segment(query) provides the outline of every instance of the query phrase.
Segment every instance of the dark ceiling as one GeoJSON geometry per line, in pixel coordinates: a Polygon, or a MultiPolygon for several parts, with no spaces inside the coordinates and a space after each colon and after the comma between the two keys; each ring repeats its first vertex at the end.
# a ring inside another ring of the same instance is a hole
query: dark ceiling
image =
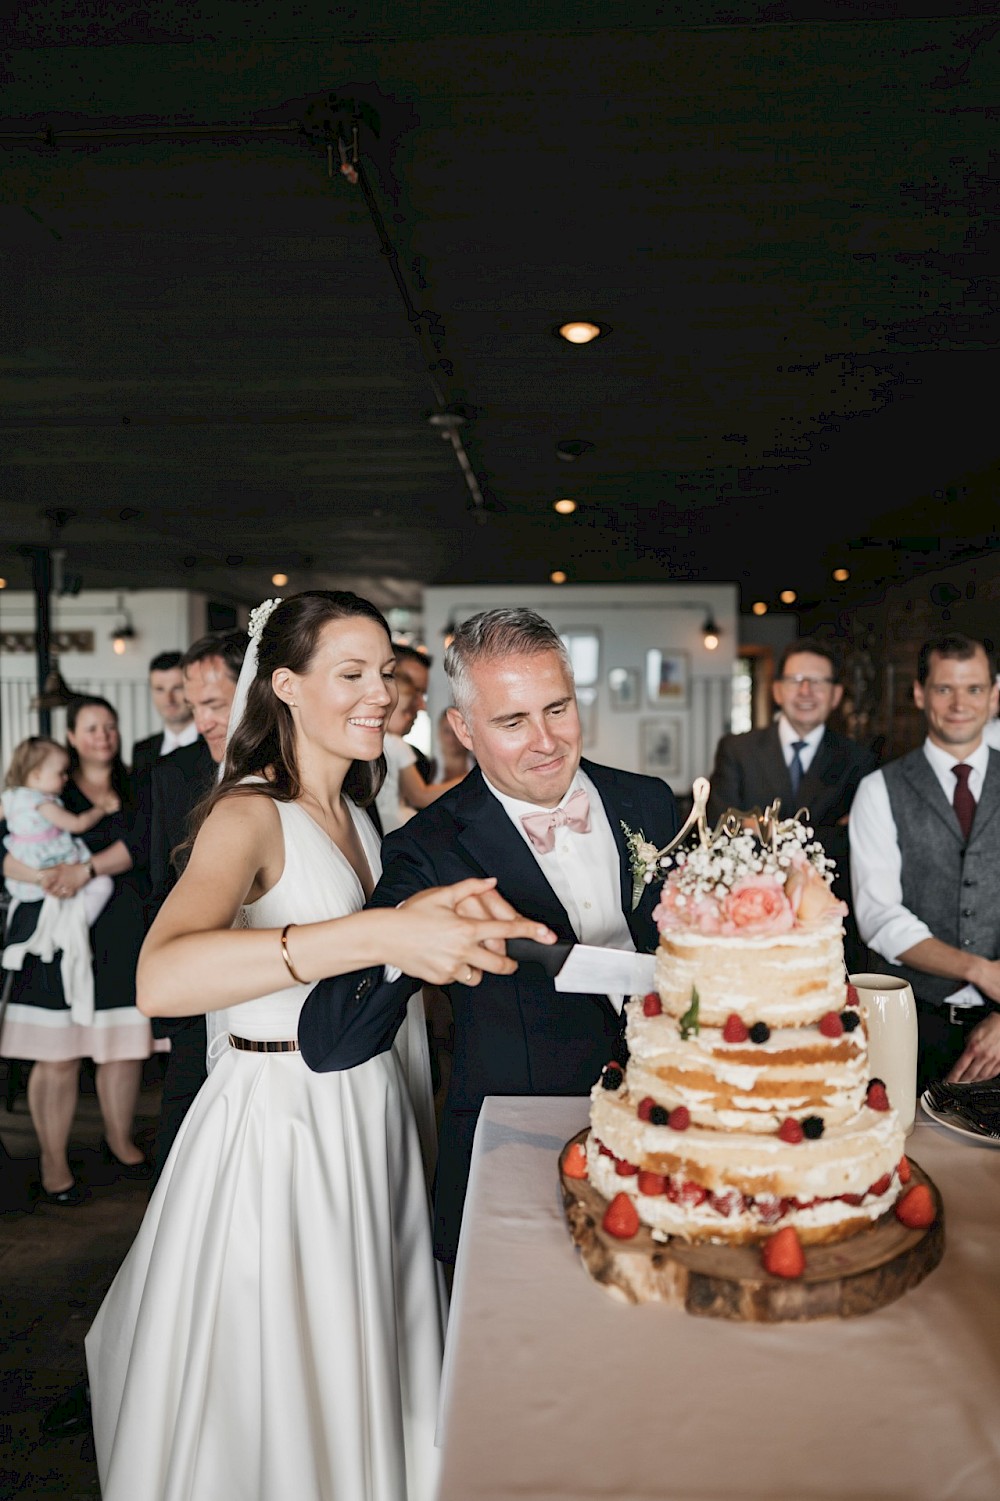
{"type": "Polygon", "coordinates": [[[851,569],[845,600],[903,574],[991,549],[998,533],[998,278],[1000,274],[1000,25],[992,6],[856,4],[737,6],[572,3],[348,6],[154,3],[135,7],[21,5],[2,59],[3,447],[0,567],[13,584],[28,578],[17,545],[57,539],[87,586],[184,586],[252,600],[281,568],[293,583],[358,578],[386,603],[415,597],[417,584],[539,582],[559,567],[575,582],[736,579],[745,604],[792,586],[807,603],[831,595],[833,566],[851,569]],[[350,122],[350,107],[324,108],[330,93],[361,106],[361,158],[415,313],[408,315],[361,190],[327,166],[322,117],[350,122]],[[472,489],[429,413],[456,402],[467,409],[461,436],[475,479],[472,489]],[[583,349],[553,338],[551,326],[573,314],[607,323],[612,333],[583,349]],[[578,438],[593,446],[569,463],[556,444],[578,438]],[[552,512],[561,495],[579,501],[572,518],[552,512]]]}

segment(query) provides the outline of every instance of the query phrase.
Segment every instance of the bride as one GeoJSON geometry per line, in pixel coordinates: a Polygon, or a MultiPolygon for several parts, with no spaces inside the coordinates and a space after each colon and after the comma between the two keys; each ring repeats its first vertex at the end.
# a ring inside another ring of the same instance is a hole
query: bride
{"type": "Polygon", "coordinates": [[[430,1501],[437,1480],[434,1435],[441,1355],[441,1303],[430,1243],[426,1182],[411,1096],[428,1100],[423,1020],[409,1017],[391,1049],[342,1074],[313,1074],[302,1061],[295,1042],[299,1006],[317,979],[382,962],[437,984],[511,971],[501,939],[551,936],[535,923],[512,917],[486,880],[428,891],[392,911],[360,911],[380,871],[378,840],[365,811],[383,776],[382,735],[396,698],[389,630],[375,607],[350,593],[310,591],[255,611],[222,780],[210,800],[185,872],[150,931],[138,967],[138,1004],[149,1015],[217,1013],[225,1049],[187,1115],[139,1232],[86,1340],[103,1501],[430,1501]]]}

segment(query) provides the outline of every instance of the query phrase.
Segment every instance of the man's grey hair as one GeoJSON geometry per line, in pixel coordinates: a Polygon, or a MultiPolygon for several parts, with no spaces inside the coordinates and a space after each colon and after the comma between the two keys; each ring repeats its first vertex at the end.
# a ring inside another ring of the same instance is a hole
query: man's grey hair
{"type": "Polygon", "coordinates": [[[454,705],[465,720],[475,693],[469,675],[470,667],[481,661],[496,660],[515,655],[536,655],[555,651],[565,669],[569,683],[574,682],[569,653],[555,628],[539,614],[527,608],[504,607],[477,614],[459,626],[445,653],[444,667],[451,686],[454,705]]]}

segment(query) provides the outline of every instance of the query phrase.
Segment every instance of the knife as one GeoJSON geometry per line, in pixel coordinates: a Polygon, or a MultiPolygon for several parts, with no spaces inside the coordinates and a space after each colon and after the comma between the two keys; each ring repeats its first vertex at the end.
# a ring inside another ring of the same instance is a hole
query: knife
{"type": "Polygon", "coordinates": [[[510,939],[506,946],[508,956],[521,963],[537,963],[553,979],[556,990],[561,992],[633,995],[647,993],[654,988],[655,955],[648,955],[622,950],[561,941],[548,945],[528,939],[510,939]]]}

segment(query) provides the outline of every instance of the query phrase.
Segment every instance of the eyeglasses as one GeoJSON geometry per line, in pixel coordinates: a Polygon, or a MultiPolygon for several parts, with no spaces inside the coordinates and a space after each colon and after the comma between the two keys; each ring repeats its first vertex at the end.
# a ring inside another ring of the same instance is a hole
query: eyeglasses
{"type": "Polygon", "coordinates": [[[832,686],[834,682],[833,678],[825,677],[821,678],[802,674],[785,674],[780,681],[797,686],[806,686],[814,690],[823,686],[832,686]]]}

